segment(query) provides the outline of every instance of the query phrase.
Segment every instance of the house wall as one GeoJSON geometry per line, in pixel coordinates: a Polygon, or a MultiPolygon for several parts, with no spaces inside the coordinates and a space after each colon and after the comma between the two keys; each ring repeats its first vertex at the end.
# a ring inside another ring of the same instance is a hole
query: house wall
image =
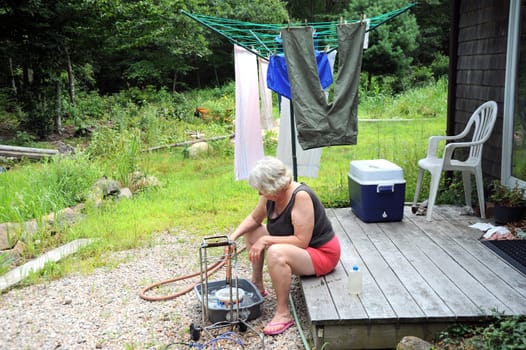
{"type": "Polygon", "coordinates": [[[479,105],[488,100],[495,100],[499,106],[497,122],[490,139],[485,145],[484,149],[482,166],[486,177],[499,178],[501,161],[503,114],[504,93],[509,6],[509,1],[501,0],[452,0],[460,2],[456,8],[458,21],[458,27],[452,30],[453,35],[457,33],[456,58],[452,61],[456,63],[456,69],[453,75],[455,86],[449,91],[454,91],[455,96],[449,96],[449,103],[454,103],[454,108],[450,108],[448,127],[450,134],[453,130],[457,133],[464,129],[467,121],[473,112],[479,105]]]}

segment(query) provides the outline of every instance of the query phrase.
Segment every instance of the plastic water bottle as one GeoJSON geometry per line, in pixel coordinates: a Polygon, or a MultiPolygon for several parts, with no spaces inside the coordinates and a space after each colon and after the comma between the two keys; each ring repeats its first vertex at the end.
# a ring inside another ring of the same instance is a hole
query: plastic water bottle
{"type": "Polygon", "coordinates": [[[348,283],[349,293],[353,295],[356,295],[361,293],[362,292],[363,280],[362,272],[359,268],[359,267],[355,265],[349,273],[348,279],[348,283]]]}

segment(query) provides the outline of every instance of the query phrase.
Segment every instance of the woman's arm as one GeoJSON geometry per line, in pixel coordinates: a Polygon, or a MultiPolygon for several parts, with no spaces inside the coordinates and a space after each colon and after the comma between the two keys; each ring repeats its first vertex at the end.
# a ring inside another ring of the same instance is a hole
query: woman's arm
{"type": "Polygon", "coordinates": [[[266,217],[266,199],[261,196],[255,208],[240,224],[230,236],[230,240],[235,240],[246,233],[252,231],[262,224],[263,221],[266,217]]]}

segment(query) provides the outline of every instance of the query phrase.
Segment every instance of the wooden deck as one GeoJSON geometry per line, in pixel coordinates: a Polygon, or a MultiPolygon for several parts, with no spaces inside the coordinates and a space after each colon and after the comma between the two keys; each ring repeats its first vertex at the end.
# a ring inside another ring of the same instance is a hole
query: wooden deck
{"type": "Polygon", "coordinates": [[[342,255],[338,266],[334,272],[322,278],[302,278],[301,282],[312,326],[312,333],[318,350],[326,343],[326,349],[370,349],[393,348],[406,334],[429,339],[449,325],[460,321],[465,322],[476,321],[492,316],[495,310],[511,315],[526,314],[526,277],[478,241],[483,232],[469,227],[471,223],[480,222],[480,218],[458,215],[458,209],[438,207],[433,211],[434,221],[428,222],[425,217],[412,214],[409,207],[404,207],[404,219],[400,222],[376,223],[364,223],[348,208],[327,210],[342,245],[342,255]],[[347,273],[355,263],[363,269],[363,292],[358,296],[351,296],[347,291],[347,273]]]}

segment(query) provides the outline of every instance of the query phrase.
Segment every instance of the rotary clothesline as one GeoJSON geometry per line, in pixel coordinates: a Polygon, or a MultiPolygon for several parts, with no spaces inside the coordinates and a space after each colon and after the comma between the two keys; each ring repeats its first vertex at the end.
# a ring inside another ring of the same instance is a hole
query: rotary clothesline
{"type": "MultiPolygon", "coordinates": [[[[349,20],[341,19],[340,21],[324,22],[311,22],[280,24],[263,24],[246,22],[230,19],[191,13],[183,10],[182,13],[196,21],[202,25],[226,38],[234,44],[236,44],[252,52],[261,57],[266,58],[273,54],[282,53],[281,39],[279,33],[284,28],[296,26],[308,26],[314,28],[314,35],[315,49],[321,51],[328,48],[332,50],[337,48],[338,42],[336,31],[336,25],[343,23],[351,23],[363,21],[365,19],[349,20]]],[[[368,31],[373,30],[382,24],[392,19],[414,7],[417,3],[410,3],[402,8],[372,17],[367,18],[369,25],[368,31]]]]}
{"type": "MultiPolygon", "coordinates": [[[[255,123],[259,117],[259,110],[244,110],[251,106],[255,106],[259,104],[252,89],[256,88],[257,82],[249,83],[245,82],[246,86],[242,89],[237,85],[241,83],[240,75],[245,80],[248,75],[238,72],[241,52],[236,47],[242,48],[264,60],[269,60],[284,54],[283,40],[282,35],[284,29],[292,29],[296,27],[310,28],[310,49],[316,51],[324,51],[325,54],[338,49],[340,45],[347,46],[346,41],[339,41],[338,36],[339,30],[350,25],[361,23],[367,22],[367,26],[362,32],[361,42],[363,42],[363,34],[377,27],[414,7],[417,3],[411,3],[402,8],[373,17],[356,20],[343,20],[330,22],[275,24],[260,24],[190,13],[183,11],[181,12],[202,25],[228,39],[239,53],[236,57],[236,130],[245,130],[236,134],[236,144],[235,167],[236,179],[247,179],[248,171],[263,154],[261,142],[253,142],[262,135],[256,133],[248,127],[248,123],[255,123]],[[245,91],[245,96],[238,96],[238,90],[245,91]],[[253,122],[245,120],[247,115],[252,116],[253,122]],[[247,148],[249,144],[257,147],[247,148]],[[246,136],[246,130],[250,131],[246,136]]],[[[354,98],[342,108],[339,103],[333,103],[327,104],[320,100],[318,108],[322,119],[317,120],[327,129],[342,124],[335,129],[330,131],[329,140],[337,140],[335,144],[356,144],[356,137],[357,105],[354,98]],[[326,122],[323,118],[323,113],[332,119],[338,114],[342,116],[348,114],[351,120],[343,123],[326,122]],[[344,140],[334,136],[339,132],[353,136],[348,140],[344,140]],[[350,131],[342,131],[341,125],[353,126],[350,131]],[[332,113],[337,109],[339,113],[332,113]]],[[[290,124],[292,160],[293,179],[297,180],[297,175],[296,126],[292,104],[299,106],[293,96],[287,96],[291,100],[290,109],[290,124]]],[[[332,141],[305,145],[312,135],[320,134],[326,131],[317,129],[308,131],[311,133],[308,137],[304,137],[302,143],[303,152],[321,150],[322,146],[330,145],[332,141]]],[[[352,63],[358,68],[347,82],[354,81],[353,86],[358,80],[354,75],[359,74],[359,68],[361,64],[361,53],[360,59],[352,63]]],[[[311,93],[297,88],[302,84],[296,84],[296,97],[311,93]]],[[[245,64],[247,69],[251,64],[248,59],[245,64]]],[[[281,91],[277,91],[269,86],[270,89],[282,95],[281,91]]],[[[315,72],[302,72],[312,74],[317,76],[315,72]]],[[[345,89],[349,87],[339,84],[345,89]]],[[[309,52],[309,57],[315,54],[309,52]]],[[[352,93],[357,95],[357,89],[352,93]]],[[[286,159],[281,159],[287,164],[286,159]]],[[[289,60],[288,55],[284,56],[289,60]]]]}

